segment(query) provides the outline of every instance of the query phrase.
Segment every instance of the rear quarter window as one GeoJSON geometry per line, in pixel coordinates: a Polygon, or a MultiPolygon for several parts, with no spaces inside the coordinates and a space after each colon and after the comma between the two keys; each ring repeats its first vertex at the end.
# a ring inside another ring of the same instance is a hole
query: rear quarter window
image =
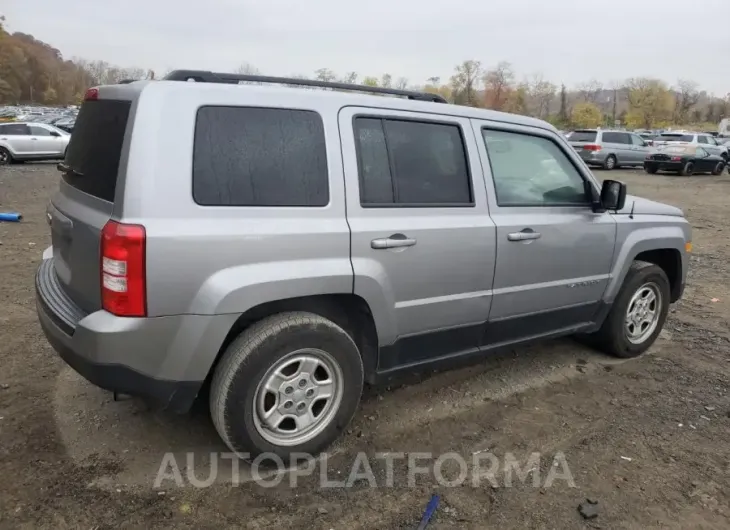
{"type": "Polygon", "coordinates": [[[329,204],[328,172],[323,121],[318,113],[304,110],[240,107],[209,106],[200,108],[197,114],[193,160],[193,197],[196,203],[205,206],[286,206],[321,207],[329,204]]]}

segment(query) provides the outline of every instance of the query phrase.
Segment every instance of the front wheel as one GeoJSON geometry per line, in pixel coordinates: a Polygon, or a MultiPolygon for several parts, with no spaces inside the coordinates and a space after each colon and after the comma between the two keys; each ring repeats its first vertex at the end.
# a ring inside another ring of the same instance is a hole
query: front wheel
{"type": "Polygon", "coordinates": [[[670,298],[670,285],[665,272],[657,265],[641,261],[637,261],[632,264],[621,288],[606,319],[600,329],[591,336],[591,343],[604,352],[621,358],[630,358],[638,356],[648,349],[655,341],[662,329],[668,313],[670,298]]]}
{"type": "Polygon", "coordinates": [[[269,317],[248,328],[228,347],[215,371],[211,387],[210,408],[214,424],[223,441],[237,454],[248,453],[253,457],[265,453],[275,454],[285,462],[290,461],[292,453],[318,454],[338,438],[355,413],[362,393],[364,374],[362,359],[354,341],[343,329],[324,317],[307,312],[288,312],[269,317]]]}

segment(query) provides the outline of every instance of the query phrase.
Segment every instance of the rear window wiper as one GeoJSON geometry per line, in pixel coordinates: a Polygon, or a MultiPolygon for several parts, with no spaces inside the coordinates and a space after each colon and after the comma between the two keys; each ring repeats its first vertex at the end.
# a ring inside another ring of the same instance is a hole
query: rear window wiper
{"type": "Polygon", "coordinates": [[[64,163],[59,163],[57,166],[58,171],[59,171],[65,174],[69,174],[76,177],[84,177],[83,173],[80,172],[72,168],[68,165],[64,163]]]}

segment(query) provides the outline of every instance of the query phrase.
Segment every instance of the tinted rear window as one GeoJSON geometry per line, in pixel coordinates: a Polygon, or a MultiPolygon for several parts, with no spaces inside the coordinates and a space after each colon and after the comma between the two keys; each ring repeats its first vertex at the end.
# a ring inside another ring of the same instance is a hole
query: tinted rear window
{"type": "Polygon", "coordinates": [[[111,100],[85,101],[80,110],[67,151],[65,162],[73,171],[64,174],[64,180],[72,186],[84,192],[106,201],[113,202],[126,128],[131,105],[131,101],[111,100]]]}
{"type": "Polygon", "coordinates": [[[569,139],[570,142],[595,142],[597,134],[595,131],[575,131],[570,134],[569,139]]]}
{"type": "Polygon", "coordinates": [[[326,206],[329,200],[327,160],[322,118],[316,112],[299,110],[239,107],[203,107],[198,112],[196,125],[193,164],[193,198],[199,205],[210,206],[326,206]]]}
{"type": "Polygon", "coordinates": [[[657,141],[670,142],[692,142],[695,136],[692,135],[661,135],[654,139],[657,141]]]}
{"type": "Polygon", "coordinates": [[[602,132],[602,140],[604,143],[627,144],[631,143],[629,135],[625,133],[615,132],[602,132]]]}

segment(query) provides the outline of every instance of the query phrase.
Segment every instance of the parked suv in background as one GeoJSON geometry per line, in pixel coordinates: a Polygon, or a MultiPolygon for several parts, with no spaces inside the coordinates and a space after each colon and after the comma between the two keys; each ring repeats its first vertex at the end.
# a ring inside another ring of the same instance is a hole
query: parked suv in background
{"type": "Polygon", "coordinates": [[[569,142],[587,164],[591,166],[600,166],[607,170],[623,166],[643,166],[644,160],[654,149],[639,135],[631,132],[596,129],[581,129],[572,132],[568,138],[569,142]]]}
{"type": "Polygon", "coordinates": [[[0,123],[0,164],[5,164],[14,161],[63,159],[70,137],[68,133],[48,124],[15,122],[13,123],[0,123]]]}
{"type": "Polygon", "coordinates": [[[730,159],[728,148],[723,143],[710,134],[706,133],[682,132],[666,132],[655,138],[654,145],[659,147],[674,143],[683,143],[700,146],[706,150],[709,154],[721,156],[727,163],[730,159]]]}
{"type": "Polygon", "coordinates": [[[539,339],[578,334],[610,354],[629,358],[643,353],[660,334],[670,304],[682,296],[689,262],[690,227],[678,208],[627,195],[624,184],[606,179],[601,186],[557,129],[538,119],[446,104],[438,95],[304,80],[179,71],[160,81],[98,87],[88,91],[63,165],[60,187],[47,208],[53,246],[46,250],[36,278],[38,319],[49,341],[68,364],[93,383],[113,391],[138,395],[183,413],[198,395],[208,398],[215,427],[231,449],[243,453],[273,452],[288,460],[292,452],[318,453],[339,436],[356,411],[364,383],[487,355],[496,350],[539,339]],[[337,90],[304,90],[263,85],[269,83],[330,87],[337,90]],[[353,93],[378,92],[397,98],[353,93]]]}

